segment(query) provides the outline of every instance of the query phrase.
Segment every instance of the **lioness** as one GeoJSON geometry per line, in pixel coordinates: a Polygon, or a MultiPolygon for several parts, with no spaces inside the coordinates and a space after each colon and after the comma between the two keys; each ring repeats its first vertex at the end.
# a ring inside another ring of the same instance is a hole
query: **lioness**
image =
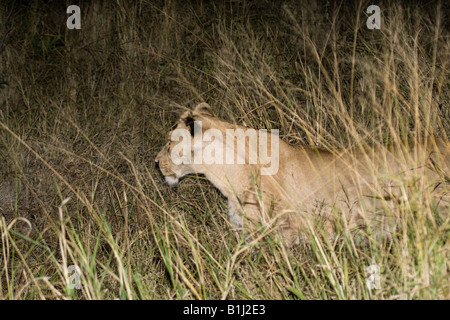
{"type": "Polygon", "coordinates": [[[178,183],[179,179],[188,174],[203,174],[228,200],[228,218],[234,228],[252,231],[261,226],[276,226],[287,246],[293,245],[303,238],[303,231],[310,230],[320,222],[321,231],[330,236],[334,236],[337,222],[348,231],[357,230],[366,225],[378,234],[390,234],[395,226],[395,217],[380,213],[388,211],[385,207],[407,199],[406,187],[411,186],[432,192],[437,195],[440,212],[448,212],[450,199],[448,195],[450,160],[450,141],[429,139],[420,144],[380,146],[368,146],[345,149],[326,150],[308,146],[294,147],[279,139],[277,135],[251,129],[224,121],[214,117],[207,103],[201,103],[192,111],[185,112],[180,118],[167,143],[159,153],[155,160],[166,180],[170,185],[178,183]],[[239,135],[230,135],[230,132],[254,130],[252,134],[244,135],[244,140],[239,141],[239,135]],[[264,147],[272,152],[269,164],[268,155],[260,157],[264,147]],[[260,140],[258,146],[252,146],[251,136],[260,140]],[[197,139],[204,133],[203,140],[197,139]]]}

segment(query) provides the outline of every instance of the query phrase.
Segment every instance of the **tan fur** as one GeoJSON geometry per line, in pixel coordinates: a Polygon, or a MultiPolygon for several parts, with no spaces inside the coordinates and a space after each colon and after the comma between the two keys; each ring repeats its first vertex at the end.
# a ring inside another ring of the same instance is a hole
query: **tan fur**
{"type": "MultiPolygon", "coordinates": [[[[344,224],[344,229],[350,231],[365,226],[371,226],[376,233],[382,234],[391,233],[395,225],[395,217],[380,213],[386,212],[385,207],[397,204],[407,197],[408,182],[416,189],[432,192],[443,199],[438,204],[441,210],[448,212],[449,198],[443,192],[448,189],[448,183],[450,164],[450,141],[437,141],[430,138],[421,144],[365,147],[345,149],[324,150],[308,146],[294,147],[279,139],[279,171],[274,175],[268,176],[260,175],[261,165],[213,164],[209,165],[203,164],[176,165],[171,161],[170,152],[178,142],[167,143],[159,153],[155,160],[159,165],[161,171],[170,183],[177,183],[179,178],[187,174],[203,174],[228,200],[230,221],[236,229],[244,228],[251,231],[263,225],[277,227],[287,246],[298,243],[303,231],[308,230],[318,225],[325,234],[330,236],[334,235],[337,221],[344,224]]],[[[214,128],[222,130],[241,127],[214,117],[206,103],[201,103],[194,110],[183,113],[176,127],[188,129],[186,122],[187,118],[203,121],[203,130],[214,128]]]]}

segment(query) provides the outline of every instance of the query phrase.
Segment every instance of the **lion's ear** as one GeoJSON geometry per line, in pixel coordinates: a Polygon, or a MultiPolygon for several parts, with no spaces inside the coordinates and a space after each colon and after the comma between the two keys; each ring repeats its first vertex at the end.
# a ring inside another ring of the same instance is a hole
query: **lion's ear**
{"type": "Polygon", "coordinates": [[[193,113],[190,111],[186,111],[185,114],[184,112],[180,118],[180,122],[184,124],[189,130],[191,135],[194,136],[194,133],[195,121],[193,113]]]}
{"type": "Polygon", "coordinates": [[[193,112],[200,115],[211,116],[213,115],[210,107],[208,103],[203,102],[199,104],[194,108],[193,112]]]}
{"type": "Polygon", "coordinates": [[[195,131],[195,119],[191,116],[193,115],[188,115],[184,121],[185,121],[185,124],[187,128],[188,126],[191,135],[193,138],[195,131]]]}

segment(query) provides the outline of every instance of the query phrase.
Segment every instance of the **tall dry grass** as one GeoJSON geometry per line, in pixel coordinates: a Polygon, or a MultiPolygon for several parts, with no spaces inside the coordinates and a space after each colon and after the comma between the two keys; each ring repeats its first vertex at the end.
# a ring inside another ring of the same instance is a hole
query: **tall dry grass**
{"type": "Polygon", "coordinates": [[[310,144],[325,148],[420,139],[432,135],[447,139],[450,131],[449,91],[449,13],[443,4],[382,2],[382,30],[369,30],[365,27],[367,2],[353,3],[301,1],[270,2],[236,1],[198,2],[140,0],[117,2],[87,2],[82,4],[82,30],[72,31],[65,28],[66,7],[58,2],[4,3],[0,4],[0,27],[5,39],[0,52],[0,299],[449,299],[449,224],[442,213],[430,207],[431,195],[419,187],[409,189],[409,200],[388,214],[399,216],[400,226],[392,241],[372,241],[359,247],[349,235],[329,244],[317,233],[308,244],[286,251],[272,236],[248,244],[232,233],[226,218],[226,200],[201,177],[186,177],[176,189],[167,187],[152,162],[178,115],[186,108],[206,100],[222,118],[256,128],[279,129],[283,140],[296,144],[310,144]],[[378,265],[381,273],[381,289],[371,291],[366,285],[368,266],[378,265]],[[73,265],[80,271],[81,289],[69,289],[73,265]]]}

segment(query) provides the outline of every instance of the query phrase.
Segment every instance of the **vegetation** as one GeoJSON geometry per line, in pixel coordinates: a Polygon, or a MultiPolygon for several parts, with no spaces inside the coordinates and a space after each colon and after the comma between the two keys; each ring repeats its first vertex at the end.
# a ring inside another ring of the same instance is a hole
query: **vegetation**
{"type": "Polygon", "coordinates": [[[450,46],[448,9],[439,3],[381,1],[381,30],[366,28],[368,2],[326,1],[161,1],[140,0],[134,1],[82,1],[81,30],[66,29],[67,7],[60,1],[1,2],[0,12],[0,299],[450,299],[450,227],[448,219],[430,206],[429,196],[419,185],[408,189],[408,200],[387,214],[397,215],[400,227],[391,242],[372,239],[366,245],[356,245],[351,236],[345,234],[333,243],[323,240],[319,232],[311,235],[311,242],[286,251],[269,233],[264,239],[247,243],[233,234],[226,218],[226,200],[202,177],[185,177],[177,187],[170,188],[154,165],[154,157],[164,144],[172,124],[184,110],[206,100],[219,117],[255,128],[280,129],[280,138],[293,144],[312,144],[325,148],[422,138],[431,135],[447,138],[450,132],[450,46]],[[374,265],[380,267],[381,289],[367,288],[367,267],[374,265]],[[71,288],[74,264],[80,273],[81,289],[71,288]]]}

